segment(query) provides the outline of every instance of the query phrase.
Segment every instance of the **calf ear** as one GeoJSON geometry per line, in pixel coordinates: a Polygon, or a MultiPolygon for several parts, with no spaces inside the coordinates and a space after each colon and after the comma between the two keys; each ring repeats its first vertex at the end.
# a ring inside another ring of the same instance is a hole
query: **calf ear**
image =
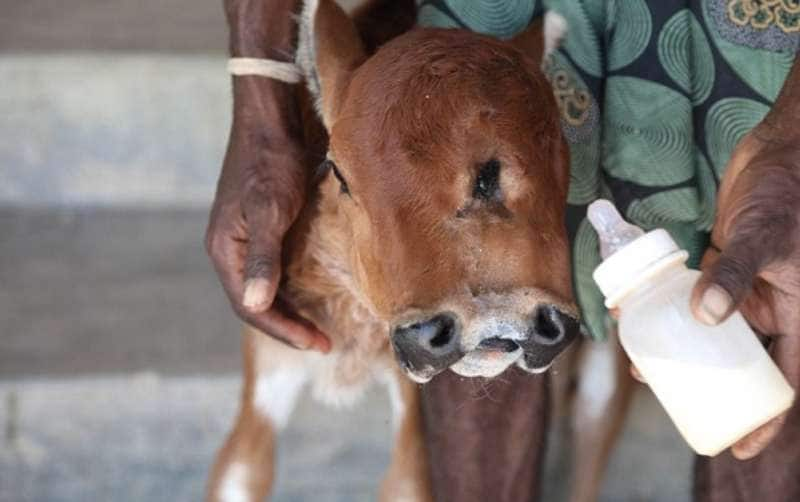
{"type": "Polygon", "coordinates": [[[548,11],[543,17],[534,22],[524,31],[511,39],[510,43],[536,62],[541,68],[549,55],[558,48],[566,35],[567,29],[567,24],[564,17],[554,11],[548,11]]]}
{"type": "Polygon", "coordinates": [[[315,101],[315,107],[325,126],[328,130],[335,119],[340,103],[354,70],[367,58],[362,41],[351,18],[332,0],[305,0],[300,20],[296,63],[304,74],[308,88],[315,101]]]}

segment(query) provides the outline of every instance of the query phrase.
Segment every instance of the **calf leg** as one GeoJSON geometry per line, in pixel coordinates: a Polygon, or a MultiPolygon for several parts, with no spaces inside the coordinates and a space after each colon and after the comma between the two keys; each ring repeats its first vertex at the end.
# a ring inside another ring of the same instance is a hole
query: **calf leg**
{"type": "Polygon", "coordinates": [[[571,502],[591,502],[597,500],[609,457],[624,422],[636,384],[629,372],[630,363],[616,337],[616,333],[609,333],[609,339],[604,342],[587,342],[582,345],[578,388],[573,405],[572,424],[572,485],[571,502]]]}
{"type": "Polygon", "coordinates": [[[419,390],[416,385],[397,371],[392,371],[386,375],[386,384],[391,398],[394,434],[394,446],[390,465],[382,484],[379,498],[380,502],[427,502],[432,501],[426,448],[424,442],[422,427],[419,390]]]}
{"type": "Polygon", "coordinates": [[[270,356],[280,363],[280,354],[285,348],[277,346],[277,342],[266,339],[265,335],[253,332],[246,332],[243,347],[245,368],[242,401],[236,424],[218,454],[211,474],[207,496],[208,502],[254,502],[264,500],[271,490],[274,472],[274,453],[276,432],[287,423],[296,400],[307,378],[302,366],[292,365],[272,365],[268,368],[259,368],[260,352],[265,352],[263,344],[269,344],[270,356]]]}

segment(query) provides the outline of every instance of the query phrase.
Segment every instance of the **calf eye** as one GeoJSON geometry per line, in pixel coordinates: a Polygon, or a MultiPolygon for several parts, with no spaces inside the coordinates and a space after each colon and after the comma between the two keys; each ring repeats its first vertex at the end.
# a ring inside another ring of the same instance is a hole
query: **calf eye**
{"type": "Polygon", "coordinates": [[[491,200],[498,199],[500,195],[499,179],[500,163],[497,159],[492,159],[481,165],[475,183],[472,194],[473,198],[484,200],[491,200]]]}
{"type": "Polygon", "coordinates": [[[326,171],[330,169],[340,184],[340,193],[350,195],[350,193],[348,185],[338,168],[333,161],[327,159],[322,163],[322,168],[326,171]]]}

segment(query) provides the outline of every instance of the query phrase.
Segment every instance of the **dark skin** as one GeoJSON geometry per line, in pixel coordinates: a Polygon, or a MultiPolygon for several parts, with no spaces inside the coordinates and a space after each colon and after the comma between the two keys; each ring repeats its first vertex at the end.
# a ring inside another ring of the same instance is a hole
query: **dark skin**
{"type": "MultiPolygon", "coordinates": [[[[328,338],[311,324],[274,302],[280,279],[281,251],[283,237],[294,221],[305,201],[305,190],[308,173],[305,168],[300,118],[293,85],[257,76],[238,76],[233,78],[234,110],[229,142],[212,209],[205,241],[207,251],[234,310],[241,319],[262,331],[296,348],[326,352],[331,348],[328,338]]],[[[225,10],[230,29],[230,54],[235,57],[269,58],[284,61],[292,61],[296,25],[289,13],[297,11],[297,0],[225,0],[225,10]]]]}
{"type": "MultiPolygon", "coordinates": [[[[762,122],[740,141],[733,153],[720,187],[716,219],[712,235],[712,248],[708,250],[703,262],[703,274],[694,290],[692,305],[697,318],[712,325],[721,322],[738,308],[754,329],[769,337],[769,352],[793,388],[798,389],[800,385],[800,132],[797,127],[797,118],[800,113],[800,57],[795,62],[781,92],[769,113],[762,122]]],[[[765,448],[780,430],[786,418],[785,414],[763,426],[736,444],[731,451],[739,459],[751,458],[765,448]]]]}

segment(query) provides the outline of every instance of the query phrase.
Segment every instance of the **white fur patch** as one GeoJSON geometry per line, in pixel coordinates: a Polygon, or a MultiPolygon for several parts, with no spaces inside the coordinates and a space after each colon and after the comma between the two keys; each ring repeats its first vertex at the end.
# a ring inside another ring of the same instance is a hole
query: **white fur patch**
{"type": "Polygon", "coordinates": [[[545,43],[544,52],[544,58],[550,56],[559,46],[566,34],[568,27],[566,20],[563,16],[554,11],[549,11],[545,13],[544,22],[544,39],[545,43]]]}
{"type": "Polygon", "coordinates": [[[390,400],[392,415],[392,422],[393,430],[396,432],[399,428],[406,411],[405,402],[403,401],[400,386],[397,377],[393,371],[386,371],[381,374],[381,380],[386,386],[388,395],[390,400]]]}
{"type": "Polygon", "coordinates": [[[352,408],[362,399],[372,382],[368,374],[348,382],[343,382],[339,376],[342,364],[345,364],[340,354],[328,354],[314,369],[314,374],[312,390],[312,396],[316,401],[336,409],[345,409],[352,408]]]}
{"type": "Polygon", "coordinates": [[[301,368],[279,368],[277,371],[257,378],[254,399],[254,405],[261,414],[269,418],[275,427],[279,429],[285,427],[295,406],[296,401],[302,388],[308,377],[307,372],[301,368]]]}
{"type": "Polygon", "coordinates": [[[512,352],[499,352],[477,351],[468,352],[463,358],[449,368],[458,375],[466,377],[479,377],[492,378],[499,375],[504,371],[512,364],[522,357],[523,352],[520,348],[512,352]]]}
{"type": "Polygon", "coordinates": [[[587,348],[579,370],[580,378],[577,396],[577,407],[582,414],[586,414],[589,418],[598,419],[605,412],[608,402],[612,397],[617,385],[615,366],[616,360],[615,339],[610,339],[602,342],[593,342],[586,344],[587,348]]]}
{"type": "Polygon", "coordinates": [[[222,502],[249,502],[250,498],[248,494],[247,486],[248,470],[246,465],[240,462],[237,462],[230,465],[226,472],[220,486],[220,491],[219,495],[222,502]]]}

